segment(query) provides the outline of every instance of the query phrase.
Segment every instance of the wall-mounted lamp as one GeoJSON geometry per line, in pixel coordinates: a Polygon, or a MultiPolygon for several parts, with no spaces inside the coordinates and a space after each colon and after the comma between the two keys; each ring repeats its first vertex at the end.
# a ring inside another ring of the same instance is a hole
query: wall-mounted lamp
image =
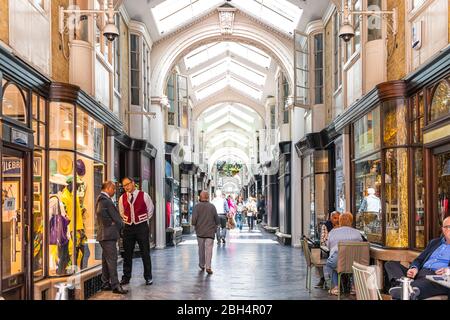
{"type": "Polygon", "coordinates": [[[107,21],[102,30],[103,34],[109,41],[113,41],[119,36],[119,32],[115,24],[114,16],[117,11],[114,10],[113,0],[108,0],[108,7],[102,10],[81,10],[76,7],[75,8],[71,7],[65,9],[61,6],[59,9],[59,33],[63,34],[66,28],[74,27],[75,22],[79,21],[80,15],[93,15],[95,20],[96,19],[103,15],[106,15],[107,21]],[[69,16],[66,19],[66,14],[69,16]]]}
{"type": "Polygon", "coordinates": [[[387,16],[390,15],[392,16],[392,26],[388,21],[387,24],[391,29],[393,35],[397,35],[398,17],[398,11],[395,7],[392,11],[373,10],[361,11],[352,11],[348,6],[347,1],[343,10],[341,13],[343,16],[343,23],[340,28],[339,37],[346,42],[350,41],[355,35],[354,27],[350,24],[349,20],[349,16],[353,15],[357,16],[362,15],[370,16],[375,15],[380,15],[383,17],[379,17],[387,20],[387,16]]]}

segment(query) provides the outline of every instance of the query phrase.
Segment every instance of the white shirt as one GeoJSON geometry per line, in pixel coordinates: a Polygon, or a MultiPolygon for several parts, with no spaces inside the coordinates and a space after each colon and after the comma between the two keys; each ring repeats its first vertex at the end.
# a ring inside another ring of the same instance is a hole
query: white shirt
{"type": "MultiPolygon", "coordinates": [[[[132,194],[133,194],[133,203],[130,203],[131,197],[131,193],[126,193],[122,194],[119,200],[119,211],[124,221],[126,220],[124,215],[123,198],[125,196],[127,196],[128,201],[130,204],[131,215],[131,219],[132,223],[137,224],[135,219],[134,208],[134,202],[136,201],[138,194],[140,191],[136,189],[135,189],[132,194]]],[[[145,192],[143,192],[143,196],[145,204],[146,204],[147,210],[148,220],[152,217],[154,210],[154,205],[150,196],[145,192]]]]}
{"type": "Polygon", "coordinates": [[[224,206],[224,201],[226,200],[221,197],[217,197],[213,199],[212,203],[215,207],[218,214],[223,214],[225,213],[224,206]]]}

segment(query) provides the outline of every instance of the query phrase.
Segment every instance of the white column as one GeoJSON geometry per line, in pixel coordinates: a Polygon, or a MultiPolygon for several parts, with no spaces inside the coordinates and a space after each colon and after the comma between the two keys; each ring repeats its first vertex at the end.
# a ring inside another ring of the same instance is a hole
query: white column
{"type": "Polygon", "coordinates": [[[163,249],[166,245],[165,213],[164,194],[165,164],[165,149],[164,140],[165,142],[164,133],[164,115],[160,97],[152,98],[152,103],[149,111],[155,113],[155,118],[152,117],[150,123],[150,142],[157,150],[155,162],[155,213],[154,213],[156,220],[156,249],[163,249]]]}
{"type": "Polygon", "coordinates": [[[292,246],[296,247],[300,247],[300,238],[302,231],[302,210],[303,206],[301,201],[302,197],[301,190],[301,177],[302,175],[301,160],[295,149],[295,145],[305,134],[305,123],[304,119],[305,109],[301,108],[293,108],[292,127],[291,135],[292,139],[291,162],[291,233],[292,237],[291,242],[292,246]]]}

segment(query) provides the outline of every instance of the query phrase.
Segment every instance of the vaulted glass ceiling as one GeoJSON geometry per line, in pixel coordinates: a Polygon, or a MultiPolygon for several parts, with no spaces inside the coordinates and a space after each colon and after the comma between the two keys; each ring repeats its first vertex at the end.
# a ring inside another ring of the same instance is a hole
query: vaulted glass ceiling
{"type": "Polygon", "coordinates": [[[244,78],[253,84],[261,86],[265,85],[266,76],[256,71],[251,68],[240,63],[228,57],[223,59],[217,63],[207,67],[191,76],[191,83],[193,87],[198,87],[210,80],[224,74],[233,74],[238,75],[244,78]]]}
{"type": "Polygon", "coordinates": [[[209,84],[203,88],[195,91],[196,97],[199,100],[205,99],[207,97],[229,86],[241,92],[245,95],[247,95],[256,100],[261,100],[262,95],[262,91],[246,83],[242,80],[237,78],[233,75],[227,74],[222,78],[218,80],[213,83],[209,84]]]}
{"type": "Polygon", "coordinates": [[[271,62],[271,58],[267,54],[253,46],[243,44],[236,42],[218,42],[202,46],[194,50],[184,58],[186,69],[189,70],[224,53],[233,53],[264,68],[269,68],[271,62]]]}
{"type": "MultiPolygon", "coordinates": [[[[302,9],[285,0],[238,0],[230,2],[232,5],[241,10],[285,33],[292,34],[298,23],[302,14],[302,9]]],[[[164,34],[168,33],[211,10],[225,2],[222,0],[166,0],[151,9],[160,34],[164,34]]]]}
{"type": "Polygon", "coordinates": [[[152,12],[154,17],[160,34],[163,34],[173,30],[191,20],[210,10],[224,1],[222,0],[167,0],[152,8],[152,12]]]}

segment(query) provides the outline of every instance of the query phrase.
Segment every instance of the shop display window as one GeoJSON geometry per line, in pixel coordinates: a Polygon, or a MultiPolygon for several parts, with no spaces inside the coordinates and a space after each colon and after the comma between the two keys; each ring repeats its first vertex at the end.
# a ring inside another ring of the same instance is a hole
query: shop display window
{"type": "Polygon", "coordinates": [[[438,222],[439,229],[442,227],[443,221],[446,217],[450,216],[449,204],[450,194],[450,152],[447,152],[436,156],[437,170],[437,205],[437,209],[438,216],[436,217],[438,222]]]}
{"type": "Polygon", "coordinates": [[[101,185],[105,178],[104,147],[104,126],[97,121],[79,107],[75,109],[73,105],[52,102],[50,109],[50,141],[49,164],[49,243],[49,275],[67,275],[97,265],[101,263],[101,250],[96,238],[95,200],[101,191],[101,185]],[[54,117],[64,120],[55,121],[54,117]]]}
{"type": "Polygon", "coordinates": [[[380,148],[380,108],[378,107],[370,112],[359,120],[354,124],[355,150],[355,158],[358,158],[364,155],[375,151],[380,148]]]}
{"type": "Polygon", "coordinates": [[[103,150],[104,130],[104,126],[97,121],[91,117],[79,107],[77,109],[77,123],[76,127],[77,145],[76,147],[78,152],[83,153],[83,154],[94,158],[99,160],[103,160],[104,154],[103,150]]]}
{"type": "Polygon", "coordinates": [[[44,226],[45,219],[44,212],[45,200],[43,196],[45,193],[46,188],[44,183],[46,174],[45,159],[45,152],[42,150],[35,150],[34,154],[33,165],[33,216],[32,220],[33,226],[33,233],[32,238],[33,244],[32,248],[33,254],[33,270],[34,278],[38,279],[44,276],[44,236],[45,224],[44,226]]]}
{"type": "Polygon", "coordinates": [[[52,102],[50,106],[49,123],[49,147],[54,148],[72,150],[74,149],[74,126],[75,128],[74,119],[74,107],[72,104],[56,102],[52,102]]]}
{"type": "Polygon", "coordinates": [[[382,244],[382,219],[381,190],[381,153],[376,153],[368,157],[355,162],[355,186],[356,220],[356,228],[364,233],[369,241],[382,244]]]}
{"type": "Polygon", "coordinates": [[[73,152],[60,151],[49,151],[49,187],[48,218],[48,234],[49,256],[48,267],[49,275],[63,275],[70,274],[74,271],[73,264],[73,258],[74,236],[75,224],[79,225],[82,221],[80,216],[75,222],[74,207],[74,198],[73,193],[74,185],[73,181],[74,167],[73,165],[75,156],[73,152]],[[68,178],[72,176],[72,183],[68,178]]]}
{"type": "Polygon", "coordinates": [[[450,78],[442,81],[437,86],[432,99],[430,110],[430,121],[434,121],[436,120],[450,115],[450,78]]]}
{"type": "Polygon", "coordinates": [[[423,143],[423,134],[422,130],[424,126],[424,99],[423,92],[419,92],[418,94],[411,99],[411,123],[412,143],[417,144],[423,143]]]}
{"type": "Polygon", "coordinates": [[[385,201],[386,223],[386,246],[391,247],[408,247],[408,225],[409,221],[408,206],[408,153],[406,148],[397,148],[395,149],[387,149],[385,152],[385,201]]]}
{"type": "Polygon", "coordinates": [[[14,84],[10,83],[3,88],[2,107],[2,112],[3,116],[7,116],[7,117],[15,120],[16,121],[21,122],[27,124],[26,97],[24,92],[18,87],[14,84]]]}
{"type": "Polygon", "coordinates": [[[336,189],[335,196],[336,196],[335,201],[335,206],[337,211],[342,212],[346,212],[345,195],[345,181],[343,165],[344,165],[343,152],[343,142],[342,137],[335,140],[335,161],[336,165],[335,172],[335,185],[336,189]]]}
{"type": "Polygon", "coordinates": [[[383,104],[383,111],[384,115],[383,126],[383,134],[384,146],[401,146],[407,144],[407,126],[406,122],[407,118],[406,113],[406,105],[403,100],[391,100],[383,104]]]}
{"type": "Polygon", "coordinates": [[[414,209],[415,243],[415,247],[420,249],[425,247],[425,189],[423,169],[423,154],[422,149],[414,149],[414,159],[413,163],[414,169],[413,173],[414,185],[414,198],[415,202],[414,209]]]}

